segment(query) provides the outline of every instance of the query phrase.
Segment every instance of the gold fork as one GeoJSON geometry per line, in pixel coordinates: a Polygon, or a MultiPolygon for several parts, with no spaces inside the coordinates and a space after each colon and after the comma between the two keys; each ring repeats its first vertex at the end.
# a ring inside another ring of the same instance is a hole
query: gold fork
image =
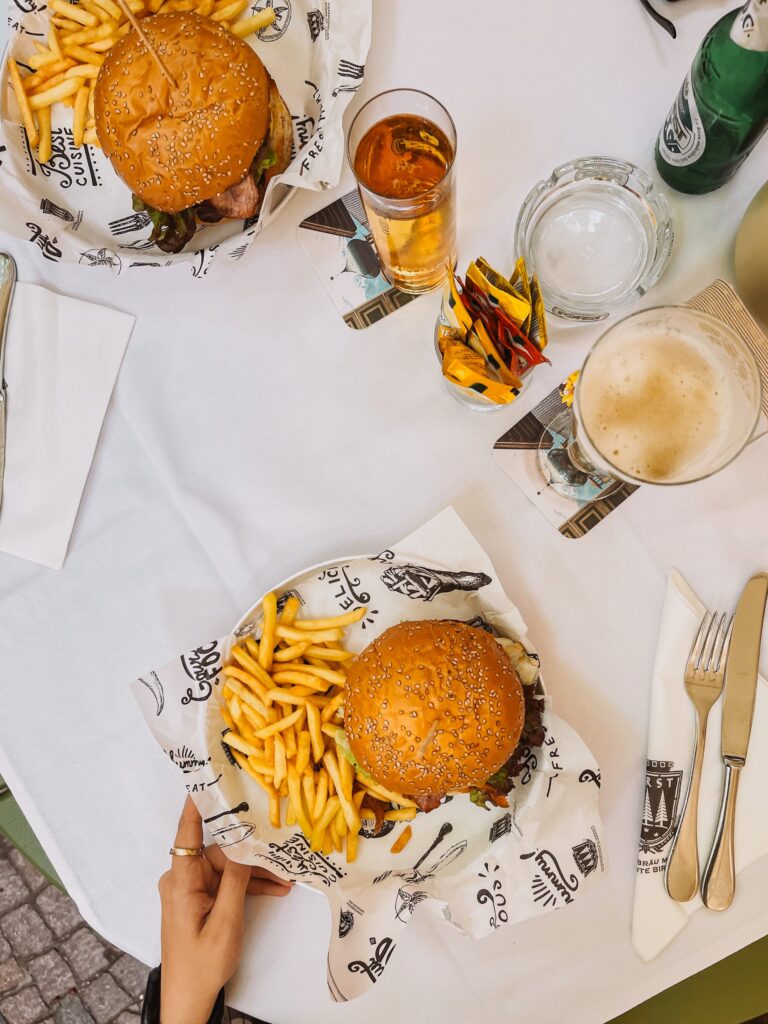
{"type": "Polygon", "coordinates": [[[699,793],[708,715],[723,690],[724,670],[730,641],[733,619],[726,625],[727,614],[705,613],[686,665],[684,678],[686,691],[695,709],[696,723],[694,749],[688,785],[666,866],[664,882],[668,895],[677,902],[687,902],[695,896],[699,886],[699,873],[697,827],[699,793]]]}

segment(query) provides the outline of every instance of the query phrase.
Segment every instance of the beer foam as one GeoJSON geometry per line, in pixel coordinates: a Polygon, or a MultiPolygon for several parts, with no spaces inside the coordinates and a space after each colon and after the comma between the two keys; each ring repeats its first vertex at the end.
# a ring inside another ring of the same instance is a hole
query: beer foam
{"type": "Polygon", "coordinates": [[[729,382],[721,368],[706,357],[696,343],[678,335],[657,334],[627,339],[619,344],[597,348],[590,358],[580,385],[579,408],[589,439],[597,450],[621,471],[633,477],[651,482],[662,482],[697,476],[697,463],[704,472],[707,454],[724,428],[728,413],[729,382]]]}

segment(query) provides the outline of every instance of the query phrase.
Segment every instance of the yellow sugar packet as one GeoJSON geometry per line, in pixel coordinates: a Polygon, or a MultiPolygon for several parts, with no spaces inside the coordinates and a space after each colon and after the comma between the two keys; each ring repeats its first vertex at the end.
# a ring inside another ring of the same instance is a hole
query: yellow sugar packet
{"type": "Polygon", "coordinates": [[[478,355],[482,356],[502,382],[508,385],[519,389],[522,385],[520,379],[510,371],[503,361],[492,341],[484,324],[480,320],[476,320],[466,338],[466,342],[478,355]]]}
{"type": "Polygon", "coordinates": [[[528,305],[528,314],[525,320],[520,325],[523,332],[528,335],[530,326],[532,310],[533,306],[532,301],[531,287],[524,258],[520,257],[516,263],[515,270],[510,279],[510,284],[518,291],[522,293],[528,305]]]}
{"type": "Polygon", "coordinates": [[[455,327],[464,335],[472,328],[472,318],[462,301],[455,274],[452,269],[448,276],[444,290],[442,305],[443,316],[450,326],[455,327]]]}
{"type": "Polygon", "coordinates": [[[502,383],[491,377],[484,358],[467,347],[463,342],[449,341],[444,348],[443,371],[447,379],[463,388],[475,391],[497,404],[509,404],[518,396],[519,389],[502,383]]]}
{"type": "Polygon", "coordinates": [[[532,299],[532,315],[528,335],[529,339],[539,351],[543,351],[548,342],[545,308],[539,283],[535,273],[530,280],[532,299]]]}
{"type": "Polygon", "coordinates": [[[523,295],[505,278],[499,273],[483,258],[479,258],[470,264],[466,275],[469,280],[484,292],[497,304],[504,314],[520,328],[531,315],[531,302],[523,295]]]}

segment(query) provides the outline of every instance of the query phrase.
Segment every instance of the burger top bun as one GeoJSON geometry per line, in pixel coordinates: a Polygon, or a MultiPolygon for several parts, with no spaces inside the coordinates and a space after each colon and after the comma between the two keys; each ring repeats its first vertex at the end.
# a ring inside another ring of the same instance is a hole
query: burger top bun
{"type": "Polygon", "coordinates": [[[94,104],[96,129],[100,144],[124,182],[145,204],[165,212],[177,212],[221,193],[243,179],[266,134],[270,118],[268,74],[254,50],[216,21],[190,13],[169,13],[143,19],[141,24],[179,88],[173,90],[134,29],[116,43],[107,53],[96,82],[94,104]]]}
{"type": "Polygon", "coordinates": [[[517,746],[524,722],[524,699],[520,680],[500,645],[487,632],[460,622],[429,620],[401,623],[385,631],[362,652],[351,665],[346,684],[345,729],[351,749],[359,765],[383,786],[419,802],[482,783],[503,765],[517,746]]]}

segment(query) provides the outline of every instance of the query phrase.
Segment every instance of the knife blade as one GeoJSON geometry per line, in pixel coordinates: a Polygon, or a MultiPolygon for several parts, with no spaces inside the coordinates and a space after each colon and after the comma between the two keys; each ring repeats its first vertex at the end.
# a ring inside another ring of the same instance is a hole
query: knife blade
{"type": "Polygon", "coordinates": [[[746,584],[738,603],[734,620],[731,643],[725,670],[721,744],[723,762],[733,759],[746,760],[751,730],[758,676],[761,641],[768,588],[768,573],[760,573],[753,576],[746,584]]]}
{"type": "Polygon", "coordinates": [[[16,266],[12,256],[0,252],[0,504],[2,500],[4,471],[5,465],[6,428],[6,411],[7,399],[6,386],[3,374],[6,338],[11,302],[16,279],[16,266]]]}
{"type": "Polygon", "coordinates": [[[739,777],[747,758],[757,687],[761,643],[768,588],[768,573],[759,573],[752,576],[745,586],[738,603],[734,619],[732,636],[725,673],[721,736],[721,753],[724,766],[723,790],[719,815],[711,852],[702,878],[701,891],[705,905],[712,910],[725,910],[731,905],[735,891],[734,825],[739,777]]]}

